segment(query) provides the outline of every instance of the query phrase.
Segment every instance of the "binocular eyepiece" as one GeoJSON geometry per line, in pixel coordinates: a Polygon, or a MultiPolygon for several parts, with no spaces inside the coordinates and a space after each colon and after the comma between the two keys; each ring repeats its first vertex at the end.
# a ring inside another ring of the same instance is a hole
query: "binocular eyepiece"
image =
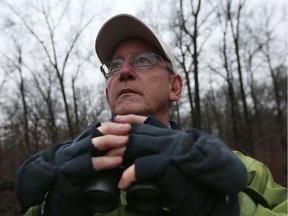
{"type": "MultiPolygon", "coordinates": [[[[97,175],[92,177],[88,183],[85,186],[81,192],[81,201],[84,207],[95,212],[103,213],[110,212],[116,209],[119,203],[120,191],[117,185],[120,179],[123,169],[118,167],[117,169],[101,171],[97,175]]],[[[127,189],[126,194],[127,209],[130,210],[146,212],[156,212],[162,210],[166,202],[165,197],[162,192],[155,183],[151,182],[143,182],[135,182],[127,189]]]]}

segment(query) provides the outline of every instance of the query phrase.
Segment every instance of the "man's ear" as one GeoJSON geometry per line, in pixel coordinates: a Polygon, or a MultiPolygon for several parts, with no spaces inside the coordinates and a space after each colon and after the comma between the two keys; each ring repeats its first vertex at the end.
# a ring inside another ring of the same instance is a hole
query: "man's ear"
{"type": "Polygon", "coordinates": [[[183,84],[182,79],[182,77],[178,74],[176,74],[171,76],[170,85],[171,83],[171,89],[169,101],[172,102],[176,101],[180,98],[182,91],[183,84]]]}

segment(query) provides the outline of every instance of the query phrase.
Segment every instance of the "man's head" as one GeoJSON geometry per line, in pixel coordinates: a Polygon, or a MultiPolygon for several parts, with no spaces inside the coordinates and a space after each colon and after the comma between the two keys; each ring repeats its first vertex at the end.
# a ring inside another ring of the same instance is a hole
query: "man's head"
{"type": "Polygon", "coordinates": [[[135,114],[140,115],[152,115],[164,122],[168,122],[169,110],[170,105],[180,97],[182,89],[182,81],[181,76],[177,74],[172,54],[158,39],[154,33],[141,21],[130,15],[123,14],[111,18],[102,26],[96,39],[96,51],[100,60],[103,64],[101,69],[107,80],[106,96],[113,115],[135,114]]]}

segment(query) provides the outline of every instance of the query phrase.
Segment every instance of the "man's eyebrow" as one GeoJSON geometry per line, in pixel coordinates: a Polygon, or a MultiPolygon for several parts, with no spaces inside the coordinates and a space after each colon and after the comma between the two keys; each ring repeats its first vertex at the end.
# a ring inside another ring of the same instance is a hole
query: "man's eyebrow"
{"type": "Polygon", "coordinates": [[[107,61],[111,60],[118,59],[123,59],[124,57],[118,55],[117,56],[113,56],[107,61]]]}

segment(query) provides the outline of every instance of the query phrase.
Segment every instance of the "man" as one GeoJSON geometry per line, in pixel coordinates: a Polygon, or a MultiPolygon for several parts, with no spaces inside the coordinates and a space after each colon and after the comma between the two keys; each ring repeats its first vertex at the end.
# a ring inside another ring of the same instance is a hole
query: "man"
{"type": "Polygon", "coordinates": [[[169,107],[180,97],[182,89],[182,78],[177,72],[173,60],[173,56],[146,25],[134,17],[123,14],[112,18],[103,25],[96,39],[96,51],[102,64],[101,71],[107,79],[106,95],[111,111],[115,117],[113,122],[96,123],[91,125],[73,141],[56,145],[43,150],[30,157],[20,168],[16,186],[16,192],[19,202],[27,211],[26,215],[88,215],[173,215],[186,216],[199,215],[220,216],[227,215],[231,216],[240,214],[239,202],[248,207],[241,209],[241,215],[253,215],[260,211],[261,215],[275,215],[273,211],[283,212],[286,190],[272,181],[269,171],[265,170],[266,179],[258,185],[256,177],[259,164],[239,153],[235,154],[227,146],[205,132],[195,129],[183,131],[173,122],[169,120],[169,107]],[[254,176],[249,172],[249,180],[246,168],[255,167],[254,176]],[[119,198],[115,190],[114,185],[122,190],[119,198]],[[240,193],[246,186],[248,180],[249,185],[244,193],[240,193]],[[108,190],[113,189],[112,196],[106,191],[106,185],[108,190]],[[269,196],[264,193],[269,190],[269,196]],[[266,189],[267,181],[270,185],[266,189]],[[270,194],[274,197],[269,199],[270,194]],[[114,193],[117,197],[115,201],[114,193]]]}

